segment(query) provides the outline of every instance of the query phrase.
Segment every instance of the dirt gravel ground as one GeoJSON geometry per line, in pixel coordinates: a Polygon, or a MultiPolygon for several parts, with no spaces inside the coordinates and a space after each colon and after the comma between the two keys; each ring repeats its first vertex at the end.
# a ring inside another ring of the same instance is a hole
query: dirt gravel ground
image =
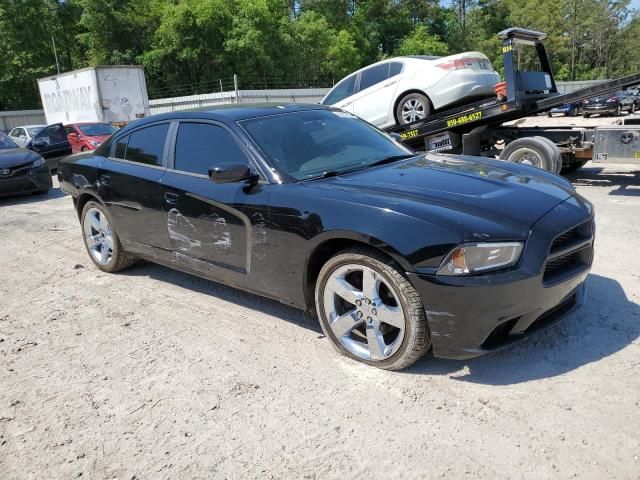
{"type": "Polygon", "coordinates": [[[640,175],[627,165],[603,168],[589,164],[571,177],[579,192],[595,203],[597,214],[596,255],[584,308],[538,336],[490,356],[463,362],[425,358],[409,370],[393,373],[367,367],[338,356],[315,323],[295,310],[265,299],[147,263],[115,276],[98,272],[86,255],[71,200],[55,188],[47,196],[0,199],[0,479],[61,479],[348,478],[551,478],[636,479],[640,477],[640,259],[640,175]]]}

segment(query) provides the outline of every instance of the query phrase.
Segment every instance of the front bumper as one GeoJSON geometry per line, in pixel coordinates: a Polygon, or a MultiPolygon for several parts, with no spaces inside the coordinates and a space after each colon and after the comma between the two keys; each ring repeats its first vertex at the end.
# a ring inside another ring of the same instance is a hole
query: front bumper
{"type": "Polygon", "coordinates": [[[595,114],[612,113],[616,113],[617,109],[617,103],[612,105],[583,105],[583,113],[595,114]]]}
{"type": "Polygon", "coordinates": [[[0,176],[0,196],[13,195],[23,193],[29,193],[37,191],[46,191],[53,187],[52,178],[49,169],[45,164],[38,167],[32,168],[28,166],[17,168],[8,176],[0,176]]]}
{"type": "Polygon", "coordinates": [[[586,289],[585,282],[592,262],[593,224],[591,206],[577,197],[571,198],[540,219],[532,230],[517,268],[507,271],[468,277],[450,277],[431,274],[408,273],[409,279],[422,298],[430,328],[434,356],[465,360],[506,346],[558,321],[583,303],[586,289]],[[579,230],[583,233],[587,229],[590,233],[582,237],[577,236],[559,250],[557,241],[566,233],[579,230]],[[564,257],[578,259],[575,264],[563,263],[564,257]],[[552,255],[560,255],[558,259],[552,260],[552,255]]]}

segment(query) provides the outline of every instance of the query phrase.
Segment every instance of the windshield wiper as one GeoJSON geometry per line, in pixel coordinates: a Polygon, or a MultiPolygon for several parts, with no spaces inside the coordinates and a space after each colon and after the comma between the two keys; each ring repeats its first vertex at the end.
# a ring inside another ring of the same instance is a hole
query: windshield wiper
{"type": "Polygon", "coordinates": [[[383,158],[372,163],[367,165],[367,167],[377,166],[391,163],[416,156],[415,154],[402,154],[400,155],[394,155],[387,157],[383,158]]]}

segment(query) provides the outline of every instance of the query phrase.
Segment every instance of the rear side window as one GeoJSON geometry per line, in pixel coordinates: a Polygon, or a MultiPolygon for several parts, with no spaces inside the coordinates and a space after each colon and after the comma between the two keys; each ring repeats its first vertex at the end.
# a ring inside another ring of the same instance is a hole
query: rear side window
{"type": "Polygon", "coordinates": [[[322,103],[325,105],[331,105],[335,104],[352,95],[355,89],[356,75],[352,75],[338,84],[335,88],[327,97],[322,103]]]}
{"type": "Polygon", "coordinates": [[[400,73],[401,73],[403,64],[399,62],[390,62],[389,65],[389,77],[392,77],[400,73]]]}
{"type": "Polygon", "coordinates": [[[363,90],[370,87],[375,85],[387,79],[389,75],[389,63],[384,64],[373,67],[361,72],[360,84],[359,89],[363,90]]]}
{"type": "MultiPolygon", "coordinates": [[[[129,161],[150,165],[162,166],[164,147],[169,124],[160,124],[140,129],[133,132],[129,135],[124,158],[129,161]]],[[[122,158],[117,155],[119,149],[121,150],[120,141],[119,139],[116,145],[116,158],[122,158]]]]}
{"type": "Polygon", "coordinates": [[[209,169],[225,163],[234,163],[249,164],[248,159],[238,144],[225,129],[211,124],[191,123],[181,123],[178,130],[175,151],[175,169],[196,174],[208,175],[209,169]]]}

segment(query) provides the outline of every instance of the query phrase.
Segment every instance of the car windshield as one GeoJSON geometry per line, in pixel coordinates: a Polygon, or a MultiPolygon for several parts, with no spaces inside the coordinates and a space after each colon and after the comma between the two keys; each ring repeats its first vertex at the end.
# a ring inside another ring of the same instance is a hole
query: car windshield
{"type": "Polygon", "coordinates": [[[261,117],[240,122],[242,126],[268,158],[275,169],[297,180],[302,180],[361,169],[388,160],[412,156],[411,151],[402,146],[375,128],[351,114],[339,111],[321,110],[309,110],[261,117]]]}
{"type": "Polygon", "coordinates": [[[91,136],[100,136],[111,135],[117,131],[116,128],[108,124],[97,124],[79,125],[78,127],[84,135],[91,136]]]}
{"type": "Polygon", "coordinates": [[[8,149],[19,148],[12,140],[2,133],[0,133],[0,149],[8,149]]]}
{"type": "Polygon", "coordinates": [[[46,127],[44,126],[36,126],[32,127],[28,127],[26,128],[29,135],[29,137],[33,138],[34,137],[41,131],[46,127]]]}

